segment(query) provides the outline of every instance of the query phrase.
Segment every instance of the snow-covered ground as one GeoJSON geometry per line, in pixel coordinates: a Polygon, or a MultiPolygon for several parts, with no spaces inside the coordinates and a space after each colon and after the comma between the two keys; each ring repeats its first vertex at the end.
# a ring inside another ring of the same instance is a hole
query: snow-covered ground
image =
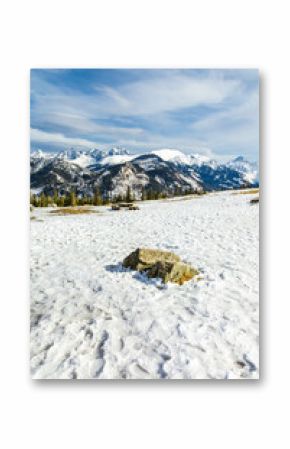
{"type": "Polygon", "coordinates": [[[139,203],[141,210],[113,212],[104,207],[98,208],[99,214],[60,217],[48,213],[48,209],[39,209],[32,212],[40,221],[31,221],[31,368],[33,378],[47,378],[154,379],[158,378],[189,379],[259,378],[258,341],[259,322],[258,313],[258,221],[259,205],[249,205],[252,195],[235,195],[229,192],[171,201],[158,201],[139,203]],[[181,286],[171,284],[165,287],[158,281],[150,280],[136,272],[122,269],[120,261],[139,246],[157,248],[172,251],[201,271],[203,279],[197,282],[190,281],[181,286]]]}

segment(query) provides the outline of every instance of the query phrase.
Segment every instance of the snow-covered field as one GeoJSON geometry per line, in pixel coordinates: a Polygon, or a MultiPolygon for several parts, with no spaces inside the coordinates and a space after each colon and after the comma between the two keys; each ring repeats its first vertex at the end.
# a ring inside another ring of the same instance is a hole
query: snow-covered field
{"type": "Polygon", "coordinates": [[[31,221],[31,369],[33,378],[82,379],[92,378],[107,379],[156,379],[259,378],[259,357],[258,334],[259,330],[258,263],[259,240],[258,220],[259,206],[248,204],[253,195],[234,195],[230,191],[193,198],[140,203],[140,211],[111,211],[105,207],[97,208],[101,213],[97,214],[59,217],[49,213],[47,209],[37,209],[32,214],[40,219],[31,221]],[[181,286],[173,284],[163,287],[159,281],[149,280],[145,276],[133,271],[123,269],[120,264],[124,257],[139,246],[157,248],[172,251],[200,270],[203,279],[197,282],[190,281],[181,286]]]}

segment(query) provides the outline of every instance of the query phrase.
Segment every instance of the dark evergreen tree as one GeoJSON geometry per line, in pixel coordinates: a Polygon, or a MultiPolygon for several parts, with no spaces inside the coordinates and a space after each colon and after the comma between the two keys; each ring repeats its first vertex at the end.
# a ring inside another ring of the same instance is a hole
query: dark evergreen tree
{"type": "Polygon", "coordinates": [[[47,197],[44,193],[43,191],[40,196],[40,206],[42,207],[46,207],[48,206],[47,197]]]}
{"type": "Polygon", "coordinates": [[[75,207],[77,205],[77,201],[76,196],[74,191],[71,191],[69,197],[69,206],[75,207]]]}
{"type": "Polygon", "coordinates": [[[126,202],[128,202],[128,203],[132,201],[132,198],[131,189],[129,185],[127,188],[126,198],[126,202]]]}
{"type": "Polygon", "coordinates": [[[93,205],[98,206],[102,205],[102,198],[99,190],[98,187],[95,190],[95,191],[93,199],[93,205]]]}
{"type": "Polygon", "coordinates": [[[142,186],[141,196],[141,200],[144,201],[147,199],[146,194],[145,188],[146,187],[142,186]]]}
{"type": "Polygon", "coordinates": [[[54,190],[53,199],[53,203],[57,205],[58,205],[59,201],[59,196],[57,190],[54,190]]]}
{"type": "Polygon", "coordinates": [[[107,192],[106,191],[103,195],[102,202],[103,205],[108,205],[110,202],[109,196],[107,192]]]}
{"type": "Polygon", "coordinates": [[[38,207],[38,199],[37,195],[33,194],[32,196],[31,203],[34,207],[38,207]]]}
{"type": "Polygon", "coordinates": [[[66,206],[70,206],[71,204],[70,198],[70,194],[65,193],[64,196],[64,204],[65,208],[66,206]]]}

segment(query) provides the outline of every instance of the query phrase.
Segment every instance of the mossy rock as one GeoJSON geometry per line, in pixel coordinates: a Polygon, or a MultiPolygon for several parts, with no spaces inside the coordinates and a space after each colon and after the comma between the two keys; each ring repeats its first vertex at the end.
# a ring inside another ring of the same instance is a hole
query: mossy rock
{"type": "Polygon", "coordinates": [[[180,262],[180,257],[170,252],[153,249],[138,248],[123,260],[123,266],[129,268],[134,269],[139,271],[143,271],[150,268],[159,261],[164,262],[180,262]]]}
{"type": "Polygon", "coordinates": [[[180,257],[170,252],[152,249],[138,248],[123,260],[123,265],[124,267],[146,272],[149,278],[161,278],[164,283],[173,282],[181,285],[185,282],[191,279],[199,273],[198,271],[189,265],[181,261],[180,257]]]}

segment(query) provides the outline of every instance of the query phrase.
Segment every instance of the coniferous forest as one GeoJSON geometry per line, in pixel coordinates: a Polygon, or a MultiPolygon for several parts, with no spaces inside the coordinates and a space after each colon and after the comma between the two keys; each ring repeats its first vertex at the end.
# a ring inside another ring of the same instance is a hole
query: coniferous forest
{"type": "Polygon", "coordinates": [[[126,201],[127,202],[139,201],[164,199],[177,196],[181,196],[193,194],[202,194],[205,192],[197,192],[193,189],[183,190],[179,188],[174,189],[171,194],[165,192],[155,191],[150,188],[148,189],[142,188],[141,196],[138,200],[132,192],[130,187],[128,185],[127,191],[125,195],[118,195],[112,198],[105,193],[101,193],[99,189],[97,188],[92,196],[85,196],[77,195],[72,189],[72,191],[60,194],[58,191],[54,191],[54,195],[47,195],[43,192],[40,194],[30,194],[30,204],[35,207],[64,207],[69,206],[69,207],[89,205],[92,206],[99,206],[126,201]]]}

